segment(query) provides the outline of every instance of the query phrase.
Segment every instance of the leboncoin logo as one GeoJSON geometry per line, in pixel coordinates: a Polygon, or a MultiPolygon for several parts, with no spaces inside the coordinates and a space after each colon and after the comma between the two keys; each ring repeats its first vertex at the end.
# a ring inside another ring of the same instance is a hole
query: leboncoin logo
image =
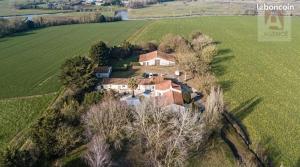
{"type": "Polygon", "coordinates": [[[284,30],[285,23],[284,22],[284,16],[282,11],[265,11],[265,26],[266,26],[271,30],[277,30],[281,31],[284,30]]]}

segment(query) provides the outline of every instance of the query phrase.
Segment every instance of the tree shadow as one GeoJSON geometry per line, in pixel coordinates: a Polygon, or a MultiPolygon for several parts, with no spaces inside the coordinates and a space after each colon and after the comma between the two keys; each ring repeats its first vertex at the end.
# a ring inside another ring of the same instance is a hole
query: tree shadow
{"type": "Polygon", "coordinates": [[[300,167],[300,157],[299,157],[296,163],[296,167],[300,167]]]}
{"type": "Polygon", "coordinates": [[[24,32],[20,32],[11,34],[6,37],[17,37],[30,35],[35,34],[34,32],[30,31],[26,31],[24,32]]]}
{"type": "Polygon", "coordinates": [[[262,102],[263,99],[260,97],[255,96],[251,98],[250,99],[245,101],[246,102],[242,102],[239,106],[235,108],[231,111],[238,119],[242,120],[246,118],[249,114],[251,114],[252,110],[253,112],[255,108],[256,108],[258,104],[262,102]]]}
{"type": "MultiPolygon", "coordinates": [[[[266,164],[267,162],[267,166],[280,166],[280,164],[281,162],[279,161],[281,156],[282,156],[281,150],[278,147],[274,142],[272,138],[270,137],[266,137],[265,139],[261,140],[258,144],[258,146],[264,147],[261,149],[265,150],[264,153],[267,157],[268,158],[266,164]]],[[[296,165],[298,167],[300,165],[300,161],[298,158],[298,161],[296,165]]],[[[260,148],[256,148],[257,150],[260,148]]]]}
{"type": "Polygon", "coordinates": [[[0,37],[0,43],[3,42],[7,41],[9,39],[2,37],[0,37]]]}
{"type": "Polygon", "coordinates": [[[212,42],[212,44],[218,45],[222,43],[221,41],[216,41],[212,42]]]}
{"type": "Polygon", "coordinates": [[[232,111],[228,114],[232,115],[234,115],[230,117],[233,118],[239,127],[241,128],[244,138],[248,143],[249,144],[251,144],[251,142],[247,128],[242,122],[248,115],[252,113],[259,103],[261,103],[263,99],[260,97],[255,96],[249,99],[244,102],[243,102],[237,107],[231,110],[232,111]]]}
{"type": "Polygon", "coordinates": [[[219,50],[217,55],[214,58],[211,64],[212,68],[212,72],[217,76],[221,76],[225,74],[226,72],[226,68],[223,63],[227,61],[229,61],[233,59],[235,57],[232,54],[232,50],[230,49],[223,49],[219,50]]]}
{"type": "Polygon", "coordinates": [[[5,42],[9,40],[14,37],[18,37],[30,35],[35,34],[37,34],[31,31],[27,31],[25,32],[20,32],[11,34],[1,37],[0,38],[0,43],[3,42],[5,42]]]}
{"type": "Polygon", "coordinates": [[[234,81],[229,80],[225,80],[223,81],[219,81],[218,83],[221,87],[224,92],[231,90],[232,86],[234,82],[234,81]]]}

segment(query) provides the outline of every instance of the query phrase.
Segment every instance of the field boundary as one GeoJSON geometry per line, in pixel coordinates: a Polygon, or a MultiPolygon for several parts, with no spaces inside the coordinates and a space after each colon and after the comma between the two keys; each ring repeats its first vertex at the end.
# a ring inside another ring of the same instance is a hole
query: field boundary
{"type": "Polygon", "coordinates": [[[58,92],[60,91],[58,90],[59,91],[49,93],[43,94],[34,95],[28,96],[22,96],[16,97],[6,98],[0,99],[0,101],[10,100],[14,100],[27,99],[33,98],[40,97],[47,95],[53,95],[57,93],[58,92]]]}
{"type": "Polygon", "coordinates": [[[134,43],[136,39],[137,36],[145,31],[145,29],[156,22],[154,21],[149,21],[151,22],[147,23],[144,25],[134,33],[128,38],[127,39],[128,42],[134,43]]]}

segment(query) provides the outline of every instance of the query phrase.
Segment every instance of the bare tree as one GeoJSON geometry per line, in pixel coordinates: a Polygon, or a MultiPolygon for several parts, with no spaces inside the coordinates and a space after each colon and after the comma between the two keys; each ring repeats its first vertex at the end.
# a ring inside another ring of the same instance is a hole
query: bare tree
{"type": "Polygon", "coordinates": [[[200,51],[205,47],[209,45],[213,44],[213,39],[206,35],[200,32],[195,32],[197,33],[192,34],[192,39],[191,44],[194,50],[196,51],[200,51]]]}
{"type": "Polygon", "coordinates": [[[189,73],[189,72],[193,74],[197,71],[195,71],[197,68],[197,62],[198,64],[197,57],[193,54],[195,53],[189,52],[177,52],[175,55],[176,59],[178,63],[176,64],[178,65],[180,69],[184,70],[184,79],[186,82],[187,78],[187,73],[189,73]]]}
{"type": "Polygon", "coordinates": [[[207,142],[203,140],[207,134],[205,130],[204,131],[205,126],[200,120],[200,113],[187,111],[173,111],[162,108],[158,105],[155,101],[145,100],[141,105],[137,107],[134,113],[134,120],[133,130],[137,138],[139,144],[147,162],[144,163],[150,166],[184,166],[191,150],[199,149],[201,144],[207,142]]]}
{"type": "Polygon", "coordinates": [[[224,104],[223,97],[223,93],[220,87],[212,87],[210,93],[210,94],[207,98],[206,104],[205,107],[205,111],[203,115],[202,119],[206,126],[207,126],[213,131],[220,130],[221,126],[223,125],[222,120],[223,122],[223,113],[225,109],[224,104]]]}
{"type": "Polygon", "coordinates": [[[161,41],[160,46],[159,44],[158,50],[159,50],[166,53],[177,52],[186,52],[190,50],[191,48],[189,43],[186,39],[179,35],[168,34],[166,35],[165,35],[161,41]]]}
{"type": "Polygon", "coordinates": [[[85,160],[90,167],[108,167],[112,165],[111,158],[109,151],[109,147],[105,142],[104,138],[99,135],[95,135],[92,139],[90,143],[88,145],[88,150],[84,157],[85,160]]]}
{"type": "Polygon", "coordinates": [[[112,145],[116,149],[121,149],[122,144],[122,140],[126,138],[128,133],[127,134],[127,129],[130,123],[129,121],[130,115],[129,109],[126,104],[120,102],[108,96],[106,99],[99,104],[92,106],[84,118],[85,124],[86,122],[87,132],[89,136],[93,136],[95,134],[99,134],[103,136],[107,143],[112,145]]]}

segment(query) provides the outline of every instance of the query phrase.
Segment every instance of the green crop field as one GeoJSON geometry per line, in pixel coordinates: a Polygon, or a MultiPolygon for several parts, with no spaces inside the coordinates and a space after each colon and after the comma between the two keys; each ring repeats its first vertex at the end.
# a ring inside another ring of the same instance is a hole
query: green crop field
{"type": "Polygon", "coordinates": [[[19,0],[0,0],[0,16],[20,15],[29,14],[34,14],[51,13],[55,13],[60,12],[59,10],[55,10],[37,9],[28,9],[20,10],[16,9],[13,7],[16,2],[16,4],[20,3],[27,2],[29,1],[19,0]]]}
{"type": "Polygon", "coordinates": [[[126,39],[144,25],[145,21],[130,21],[126,22],[101,24],[95,24],[75,25],[51,27],[19,34],[14,37],[0,38],[0,45],[0,98],[35,95],[36,94],[42,94],[57,91],[60,86],[58,79],[59,69],[64,60],[73,56],[78,55],[86,54],[90,46],[97,41],[103,40],[111,44],[116,44],[121,42],[126,39]]]}
{"type": "Polygon", "coordinates": [[[201,18],[180,19],[166,20],[159,20],[151,23],[131,40],[137,42],[152,40],[159,40],[163,35],[168,33],[188,35],[193,31],[201,31],[213,37],[218,43],[220,54],[216,59],[213,66],[218,77],[225,90],[226,101],[229,102],[229,107],[244,123],[252,141],[252,146],[259,142],[268,147],[272,153],[273,158],[278,165],[283,161],[284,166],[299,166],[300,158],[300,70],[300,30],[300,18],[292,18],[292,42],[257,42],[257,21],[256,17],[203,17],[201,18]]]}
{"type": "Polygon", "coordinates": [[[12,37],[1,38],[0,41],[0,150],[2,150],[15,135],[22,130],[30,125],[44,110],[47,107],[54,96],[53,92],[56,92],[61,86],[58,79],[59,69],[65,59],[77,55],[86,55],[91,44],[101,40],[105,41],[109,44],[117,44],[128,38],[144,25],[145,21],[129,21],[116,23],[75,25],[51,27],[18,34],[12,37]],[[52,93],[49,95],[42,95],[47,93],[52,93]],[[33,97],[27,97],[33,95],[33,97]]]}
{"type": "Polygon", "coordinates": [[[0,100],[0,136],[0,151],[7,146],[8,142],[19,132],[25,128],[29,127],[32,122],[37,119],[44,110],[49,105],[50,101],[54,98],[55,94],[48,94],[50,95],[46,95],[35,97],[15,99],[0,100]]]}

